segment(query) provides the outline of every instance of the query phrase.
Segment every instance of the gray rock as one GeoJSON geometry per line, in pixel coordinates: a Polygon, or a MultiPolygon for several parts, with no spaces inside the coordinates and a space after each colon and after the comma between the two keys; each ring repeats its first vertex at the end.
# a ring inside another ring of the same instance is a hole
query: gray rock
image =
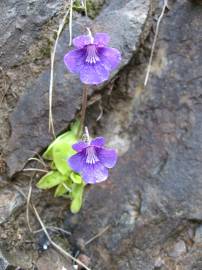
{"type": "Polygon", "coordinates": [[[32,253],[31,255],[29,251],[21,251],[17,250],[9,252],[5,251],[2,245],[0,252],[0,270],[6,270],[27,269],[31,269],[33,265],[32,264],[32,253]]]}
{"type": "Polygon", "coordinates": [[[5,188],[1,190],[0,195],[0,224],[1,224],[7,221],[10,216],[14,213],[24,204],[24,200],[19,192],[9,189],[5,188]]]}
{"type": "Polygon", "coordinates": [[[181,270],[201,270],[202,268],[202,251],[201,247],[193,247],[187,255],[180,260],[179,259],[178,265],[178,269],[181,270]]]}
{"type": "Polygon", "coordinates": [[[43,253],[42,254],[39,258],[36,264],[38,270],[53,270],[51,269],[58,270],[73,270],[72,262],[66,258],[65,258],[56,251],[52,249],[49,249],[49,250],[43,253]]]}
{"type": "Polygon", "coordinates": [[[0,270],[6,270],[6,269],[9,264],[9,263],[3,254],[2,253],[0,249],[0,270]]]}
{"type": "MultiPolygon", "coordinates": [[[[110,224],[110,229],[85,250],[93,260],[94,269],[113,269],[155,269],[156,258],[161,250],[171,241],[176,246],[176,236],[186,228],[190,226],[191,220],[202,222],[202,206],[201,202],[202,194],[202,150],[202,122],[201,118],[202,112],[201,100],[202,88],[202,45],[201,41],[202,31],[202,8],[197,5],[197,8],[187,1],[177,1],[164,19],[161,27],[155,56],[152,67],[152,72],[147,89],[142,89],[133,78],[138,74],[134,65],[135,59],[127,70],[127,77],[122,74],[120,86],[113,95],[112,100],[114,111],[112,115],[122,117],[113,121],[123,123],[120,135],[127,133],[131,142],[127,150],[119,159],[117,166],[113,169],[109,181],[90,189],[86,195],[84,207],[77,217],[78,221],[75,225],[75,218],[67,217],[67,225],[73,227],[75,239],[85,238],[86,241],[110,224]],[[127,91],[133,94],[133,100],[128,102],[127,109],[129,113],[124,113],[126,104],[117,96],[127,91]],[[122,103],[123,109],[119,111],[122,103]],[[134,93],[134,85],[137,85],[134,93]]],[[[192,259],[190,250],[189,260],[182,263],[184,269],[201,269],[201,252],[197,252],[192,259]]],[[[181,243],[177,243],[176,255],[182,257],[187,248],[181,243]]],[[[104,127],[109,128],[111,119],[108,115],[102,121],[104,127]]],[[[175,269],[166,265],[167,261],[165,260],[165,269],[175,269]]],[[[172,266],[177,267],[177,262],[174,258],[172,266]]],[[[109,133],[113,133],[114,127],[112,123],[109,133]]],[[[109,130],[103,128],[103,135],[109,130]]]]}
{"type": "MultiPolygon", "coordinates": [[[[201,38],[202,34],[202,7],[196,6],[188,1],[180,0],[174,3],[168,14],[164,18],[161,26],[151,75],[147,89],[143,89],[137,78],[145,67],[144,58],[132,57],[130,64],[119,73],[120,79],[110,97],[110,108],[113,112],[104,113],[100,126],[100,135],[105,135],[113,142],[113,133],[117,142],[121,140],[119,147],[125,147],[120,153],[118,164],[111,172],[109,180],[102,184],[86,189],[84,206],[78,215],[67,214],[66,229],[72,231],[71,242],[72,249],[78,248],[80,243],[84,243],[82,251],[92,260],[92,268],[96,270],[114,269],[119,270],[146,270],[157,269],[202,270],[202,251],[199,244],[200,234],[200,229],[196,229],[195,244],[189,241],[175,242],[181,234],[190,230],[196,222],[202,222],[202,206],[201,202],[202,194],[202,169],[201,165],[202,157],[202,104],[201,100],[202,88],[202,60],[201,56],[202,46],[201,38]],[[108,226],[108,230],[85,247],[86,242],[108,226]],[[167,258],[164,253],[170,245],[174,247],[174,252],[172,258],[167,258]]],[[[10,152],[7,160],[12,174],[21,169],[27,158],[26,150],[40,150],[51,140],[44,131],[47,127],[47,91],[43,90],[45,83],[48,88],[48,72],[44,72],[34,85],[30,84],[30,89],[20,100],[16,109],[12,114],[11,121],[13,131],[9,146],[10,152]]],[[[60,42],[56,65],[56,91],[57,95],[54,106],[54,115],[57,120],[56,131],[58,132],[64,128],[67,122],[71,121],[80,105],[80,99],[81,86],[78,81],[77,87],[75,77],[67,74],[60,60],[65,50],[63,46],[66,33],[64,32],[60,42]],[[63,106],[65,99],[71,104],[71,108],[63,106]],[[68,84],[63,79],[64,73],[68,80],[68,84]],[[74,92],[72,94],[69,82],[71,82],[74,92]],[[66,86],[68,92],[63,92],[66,86]]],[[[124,9],[136,5],[138,1],[131,1],[124,5],[124,1],[112,1],[96,20],[95,25],[102,21],[98,29],[104,30],[106,17],[112,13],[116,14],[113,25],[107,26],[115,29],[114,23],[118,20],[117,11],[120,15],[120,22],[123,22],[121,16],[125,16],[124,9]]],[[[127,63],[135,51],[132,47],[128,48],[130,37],[122,39],[122,35],[127,35],[126,30],[111,33],[115,44],[120,48],[124,47],[123,66],[127,63]],[[121,35],[119,47],[118,35],[121,35]]],[[[129,11],[127,16],[134,25],[133,18],[129,11]]],[[[139,38],[135,38],[135,33],[131,30],[130,34],[134,36],[134,40],[138,42],[139,38]]],[[[79,30],[79,26],[75,24],[75,29],[79,30]]]]}
{"type": "Polygon", "coordinates": [[[202,241],[202,227],[200,224],[200,226],[196,228],[194,239],[195,242],[197,243],[201,243],[202,241]]]}
{"type": "Polygon", "coordinates": [[[1,16],[0,21],[0,66],[5,67],[10,67],[19,64],[28,49],[35,39],[36,40],[38,38],[43,25],[53,18],[63,6],[65,1],[32,0],[24,1],[23,2],[19,0],[14,1],[10,0],[2,0],[0,3],[1,16]]]}
{"type": "Polygon", "coordinates": [[[186,250],[186,245],[184,241],[182,240],[179,241],[175,244],[173,248],[169,254],[170,256],[176,258],[184,254],[185,254],[187,249],[186,250]]]}
{"type": "MultiPolygon", "coordinates": [[[[30,84],[24,94],[20,99],[15,109],[11,115],[10,120],[12,132],[8,147],[7,163],[10,170],[9,175],[11,176],[22,169],[28,158],[32,155],[33,151],[39,152],[49,144],[51,140],[51,136],[48,132],[48,100],[49,78],[49,70],[47,70],[40,75],[38,79],[30,84]]],[[[128,1],[120,2],[113,0],[110,3],[93,22],[80,18],[73,25],[73,32],[75,36],[84,32],[84,26],[92,25],[92,30],[108,32],[111,37],[111,46],[120,49],[123,54],[123,60],[120,68],[123,68],[131,59],[139,43],[143,27],[146,20],[149,8],[149,0],[128,1]]],[[[80,109],[81,101],[82,86],[79,80],[76,76],[69,74],[65,68],[63,61],[63,57],[67,49],[68,29],[65,29],[60,39],[56,57],[55,70],[55,88],[53,100],[53,113],[56,133],[62,132],[75,117],[75,113],[80,109]]],[[[113,75],[119,71],[118,69],[113,75]]]]}

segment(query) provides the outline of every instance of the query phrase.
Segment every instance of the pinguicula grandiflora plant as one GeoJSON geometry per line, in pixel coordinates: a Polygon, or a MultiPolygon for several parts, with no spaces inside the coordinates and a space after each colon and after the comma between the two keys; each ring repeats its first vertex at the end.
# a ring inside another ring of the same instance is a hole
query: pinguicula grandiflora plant
{"type": "Polygon", "coordinates": [[[102,137],[90,138],[87,126],[84,130],[87,101],[87,94],[88,86],[101,84],[109,78],[110,74],[119,64],[121,60],[121,53],[116,49],[108,46],[110,39],[108,33],[97,33],[93,36],[88,28],[88,35],[82,35],[73,39],[73,44],[75,48],[69,52],[64,57],[64,62],[68,70],[72,73],[78,74],[82,83],[84,83],[82,104],[81,117],[81,121],[77,122],[65,133],[61,135],[51,144],[43,155],[44,158],[52,162],[52,171],[43,176],[36,186],[42,189],[46,189],[56,187],[55,196],[64,196],[71,199],[71,204],[70,209],[73,213],[77,213],[80,209],[82,205],[82,200],[84,188],[87,184],[95,184],[107,180],[109,169],[114,167],[117,161],[117,154],[115,150],[105,147],[105,139],[102,137]]]}
{"type": "Polygon", "coordinates": [[[71,201],[70,209],[72,213],[76,213],[80,210],[82,203],[82,199],[85,183],[82,179],[80,175],[74,172],[67,163],[67,159],[71,156],[76,152],[72,147],[73,144],[77,142],[78,138],[77,136],[80,126],[80,121],[76,121],[70,128],[70,130],[64,133],[58,137],[52,142],[44,153],[43,158],[49,162],[51,169],[47,174],[43,176],[37,184],[37,187],[41,189],[46,189],[55,188],[55,196],[57,197],[61,196],[69,198],[71,201]]]}

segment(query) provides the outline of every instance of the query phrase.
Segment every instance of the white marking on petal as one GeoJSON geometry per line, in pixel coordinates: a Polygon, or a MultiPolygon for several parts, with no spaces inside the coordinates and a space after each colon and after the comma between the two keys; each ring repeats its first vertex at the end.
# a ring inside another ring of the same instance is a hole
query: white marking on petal
{"type": "Polygon", "coordinates": [[[95,45],[93,44],[89,44],[91,45],[87,45],[87,53],[86,62],[90,64],[94,64],[99,61],[100,61],[100,59],[97,54],[97,49],[95,45]]]}
{"type": "Polygon", "coordinates": [[[86,163],[91,164],[95,164],[98,160],[99,162],[99,160],[96,154],[95,150],[93,146],[90,146],[86,148],[86,163]]]}

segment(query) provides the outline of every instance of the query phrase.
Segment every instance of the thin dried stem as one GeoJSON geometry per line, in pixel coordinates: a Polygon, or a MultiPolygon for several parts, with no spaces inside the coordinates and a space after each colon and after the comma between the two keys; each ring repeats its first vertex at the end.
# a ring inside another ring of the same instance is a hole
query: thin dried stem
{"type": "Polygon", "coordinates": [[[69,7],[66,12],[62,20],[62,21],[59,26],[56,34],[57,34],[53,49],[51,53],[51,66],[50,77],[49,94],[49,131],[52,131],[53,136],[56,137],[55,134],[53,119],[52,108],[52,100],[53,94],[54,76],[54,63],[56,51],[59,39],[60,36],[66,22],[66,20],[68,16],[70,11],[70,7],[69,7]]]}
{"type": "Polygon", "coordinates": [[[72,44],[72,24],[73,10],[73,2],[75,1],[71,0],[70,1],[70,8],[69,23],[69,46],[73,45],[72,44]]]}
{"type": "Polygon", "coordinates": [[[87,0],[84,0],[84,3],[85,15],[88,16],[87,5],[87,0]]]}
{"type": "Polygon", "coordinates": [[[47,226],[48,229],[54,231],[59,231],[65,234],[70,235],[72,234],[70,232],[63,229],[59,227],[51,226],[47,226]]]}
{"type": "MultiPolygon", "coordinates": [[[[68,258],[75,262],[79,265],[80,265],[87,270],[91,270],[91,269],[87,267],[84,263],[74,257],[69,253],[67,252],[61,247],[52,240],[47,230],[47,228],[42,221],[40,216],[36,208],[32,202],[31,204],[31,195],[32,189],[31,185],[32,179],[30,182],[30,186],[28,194],[28,197],[26,197],[26,196],[22,190],[20,190],[15,184],[14,186],[23,196],[27,201],[27,207],[31,207],[37,219],[40,224],[42,229],[51,245],[56,249],[62,254],[68,258]]],[[[29,223],[30,229],[31,227],[29,223]]],[[[32,230],[31,231],[32,233],[32,230]]]]}
{"type": "Polygon", "coordinates": [[[42,165],[43,165],[44,168],[47,168],[46,164],[45,163],[45,162],[40,159],[36,158],[29,158],[28,161],[36,161],[40,163],[42,165]]]}
{"type": "Polygon", "coordinates": [[[30,202],[32,191],[32,179],[31,179],[29,187],[29,189],[27,197],[26,212],[26,216],[28,227],[31,233],[32,232],[33,234],[33,231],[30,224],[29,215],[30,202]]]}
{"type": "Polygon", "coordinates": [[[38,172],[36,171],[40,172],[44,172],[46,173],[50,172],[47,170],[35,168],[26,168],[22,170],[25,171],[33,171],[38,172]]]}
{"type": "Polygon", "coordinates": [[[39,215],[37,210],[36,209],[34,205],[32,205],[35,215],[39,222],[45,234],[51,245],[57,249],[60,253],[69,258],[73,261],[85,268],[86,270],[90,270],[90,268],[89,268],[82,262],[74,257],[69,253],[67,252],[52,240],[46,228],[39,215]]]}
{"type": "Polygon", "coordinates": [[[103,111],[102,102],[100,99],[99,104],[99,106],[98,104],[100,111],[100,113],[96,120],[96,121],[100,121],[103,115],[103,111]]]}
{"type": "Polygon", "coordinates": [[[109,225],[106,227],[96,235],[87,241],[85,242],[85,246],[89,245],[90,243],[104,234],[110,227],[110,225],[109,225]]]}
{"type": "MultiPolygon", "coordinates": [[[[61,228],[53,226],[46,226],[47,229],[51,231],[55,231],[53,232],[58,231],[59,231],[68,235],[71,235],[71,233],[61,228]]],[[[43,231],[43,229],[40,229],[32,232],[35,234],[39,233],[43,231]]]]}
{"type": "Polygon", "coordinates": [[[82,99],[82,103],[81,118],[81,123],[80,128],[78,132],[78,136],[80,137],[82,135],[85,121],[86,112],[87,104],[88,90],[88,86],[86,85],[84,85],[82,99]]]}
{"type": "Polygon", "coordinates": [[[163,18],[165,11],[165,10],[167,6],[167,0],[164,0],[164,4],[160,15],[157,22],[155,34],[154,39],[152,46],[151,52],[148,65],[147,70],[146,76],[145,79],[144,84],[145,88],[148,82],[149,77],[151,70],[152,63],[154,52],[156,45],[158,35],[159,31],[160,24],[163,18]]]}
{"type": "Polygon", "coordinates": [[[88,128],[89,127],[85,126],[85,134],[88,144],[90,141],[90,137],[89,133],[88,128]]]}

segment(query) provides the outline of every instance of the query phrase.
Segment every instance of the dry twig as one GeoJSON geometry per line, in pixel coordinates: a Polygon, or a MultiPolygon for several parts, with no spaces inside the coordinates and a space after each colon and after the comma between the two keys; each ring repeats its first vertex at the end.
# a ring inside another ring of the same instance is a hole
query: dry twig
{"type": "Polygon", "coordinates": [[[148,82],[149,77],[151,70],[152,63],[154,52],[156,46],[157,38],[159,31],[160,24],[163,18],[165,11],[165,10],[167,6],[168,5],[167,0],[164,0],[164,4],[160,15],[157,22],[155,34],[154,39],[152,46],[151,52],[148,65],[147,70],[146,76],[145,79],[144,84],[145,88],[148,82]]]}
{"type": "Polygon", "coordinates": [[[55,43],[53,49],[51,53],[51,66],[50,77],[49,94],[49,131],[53,131],[52,132],[55,138],[55,133],[53,121],[52,106],[53,89],[54,81],[54,63],[56,51],[59,39],[60,36],[66,22],[66,20],[68,16],[70,11],[72,12],[71,9],[71,5],[67,10],[60,24],[59,25],[56,35],[57,35],[56,38],[55,43]]]}
{"type": "Polygon", "coordinates": [[[107,226],[96,235],[92,237],[92,238],[85,242],[85,246],[89,245],[90,243],[104,234],[110,227],[110,225],[107,226]]]}
{"type": "Polygon", "coordinates": [[[38,172],[36,171],[40,172],[44,172],[46,173],[50,172],[47,170],[35,168],[26,168],[22,170],[25,171],[33,171],[38,172]]]}
{"type": "MultiPolygon", "coordinates": [[[[36,208],[32,202],[31,202],[32,184],[31,186],[32,181],[31,179],[29,189],[28,196],[25,195],[23,191],[18,188],[18,186],[14,185],[14,186],[18,192],[20,192],[27,202],[27,208],[31,208],[33,211],[37,219],[40,224],[42,229],[51,245],[62,254],[66,257],[71,259],[73,261],[87,270],[91,270],[91,269],[87,267],[84,263],[74,257],[69,253],[67,252],[61,247],[52,240],[47,230],[47,228],[44,224],[36,208]]],[[[33,230],[31,228],[30,223],[27,224],[29,224],[28,226],[31,232],[33,232],[33,230]]],[[[29,212],[27,212],[28,221],[29,223],[29,218],[28,216],[29,212]]]]}
{"type": "Polygon", "coordinates": [[[73,45],[72,44],[72,24],[73,10],[73,6],[74,0],[70,0],[70,8],[69,23],[69,46],[73,45]]]}

